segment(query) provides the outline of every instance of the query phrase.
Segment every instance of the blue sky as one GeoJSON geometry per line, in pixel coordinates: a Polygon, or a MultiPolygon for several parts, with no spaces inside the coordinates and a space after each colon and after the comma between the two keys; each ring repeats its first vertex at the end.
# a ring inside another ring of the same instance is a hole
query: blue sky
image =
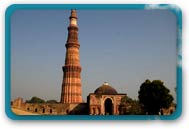
{"type": "MultiPolygon", "coordinates": [[[[127,93],[128,96],[132,98],[137,99],[139,87],[147,79],[153,80],[158,79],[162,80],[171,91],[174,97],[176,96],[174,89],[176,86],[176,67],[177,63],[176,44],[177,35],[176,16],[168,10],[160,10],[154,9],[156,10],[77,10],[78,16],[80,51],[80,61],[82,68],[82,83],[83,99],[86,100],[87,95],[103,84],[103,82],[107,82],[112,86],[120,93],[127,93]]],[[[51,99],[55,99],[59,101],[60,97],[62,80],[63,76],[62,67],[64,64],[66,50],[65,45],[67,38],[67,29],[69,22],[70,10],[16,10],[11,17],[11,98],[22,97],[26,100],[31,98],[33,96],[37,96],[46,100],[51,99]]]]}

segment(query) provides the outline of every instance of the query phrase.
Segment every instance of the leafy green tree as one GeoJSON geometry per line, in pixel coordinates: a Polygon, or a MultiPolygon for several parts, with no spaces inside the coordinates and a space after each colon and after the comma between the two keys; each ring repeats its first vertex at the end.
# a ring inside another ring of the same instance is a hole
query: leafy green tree
{"type": "Polygon", "coordinates": [[[122,114],[126,114],[135,115],[144,114],[143,109],[142,111],[142,106],[139,102],[138,100],[134,100],[129,97],[126,96],[122,98],[121,101],[120,107],[121,113],[122,114]]]}
{"type": "Polygon", "coordinates": [[[169,89],[164,86],[163,82],[159,80],[155,80],[151,82],[150,80],[146,80],[140,87],[139,94],[138,99],[139,97],[139,102],[144,105],[144,108],[146,112],[150,115],[158,115],[160,111],[161,108],[169,108],[173,100],[173,96],[168,92],[170,92],[169,89]]]}
{"type": "Polygon", "coordinates": [[[55,100],[47,100],[46,103],[53,104],[59,103],[55,100]]]}
{"type": "Polygon", "coordinates": [[[26,103],[45,103],[45,100],[42,99],[38,97],[35,96],[30,99],[31,100],[26,100],[26,103]]]}

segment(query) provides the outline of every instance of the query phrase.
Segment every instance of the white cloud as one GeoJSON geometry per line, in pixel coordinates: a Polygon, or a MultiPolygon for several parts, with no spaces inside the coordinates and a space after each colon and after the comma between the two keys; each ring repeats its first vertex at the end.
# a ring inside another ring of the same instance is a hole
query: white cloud
{"type": "Polygon", "coordinates": [[[165,9],[172,10],[172,11],[177,13],[181,11],[181,10],[177,5],[171,4],[148,4],[150,5],[145,5],[145,9],[165,9]]]}
{"type": "MultiPolygon", "coordinates": [[[[145,9],[149,10],[152,9],[160,9],[169,10],[178,17],[180,14],[181,16],[181,10],[177,5],[171,4],[148,4],[150,5],[145,5],[145,9]]],[[[181,29],[182,25],[181,24],[183,23],[178,23],[178,21],[177,22],[177,65],[178,67],[182,67],[182,27],[181,29]]],[[[177,20],[180,20],[180,19],[177,18],[177,20]]]]}
{"type": "Polygon", "coordinates": [[[178,31],[177,38],[177,60],[178,58],[177,62],[177,66],[182,67],[182,31],[181,27],[178,26],[178,28],[177,33],[178,31]]]}

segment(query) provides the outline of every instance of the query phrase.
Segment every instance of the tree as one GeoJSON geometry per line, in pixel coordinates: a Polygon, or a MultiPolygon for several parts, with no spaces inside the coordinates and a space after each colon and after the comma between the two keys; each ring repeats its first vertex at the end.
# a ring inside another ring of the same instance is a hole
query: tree
{"type": "Polygon", "coordinates": [[[146,80],[140,87],[139,94],[138,99],[139,97],[139,102],[143,104],[146,112],[151,115],[158,115],[160,111],[161,108],[169,108],[173,100],[173,96],[168,92],[170,92],[169,89],[164,86],[163,82],[159,80],[155,80],[151,82],[150,80],[146,80]]]}
{"type": "Polygon", "coordinates": [[[53,104],[59,103],[55,100],[47,100],[46,103],[53,104]]]}
{"type": "Polygon", "coordinates": [[[126,116],[126,114],[135,115],[144,114],[142,109],[142,105],[140,104],[138,100],[134,100],[129,97],[126,96],[121,99],[120,110],[121,114],[125,114],[126,116]]]}
{"type": "Polygon", "coordinates": [[[26,103],[44,103],[46,102],[42,99],[35,96],[33,97],[29,100],[26,100],[26,103]]]}

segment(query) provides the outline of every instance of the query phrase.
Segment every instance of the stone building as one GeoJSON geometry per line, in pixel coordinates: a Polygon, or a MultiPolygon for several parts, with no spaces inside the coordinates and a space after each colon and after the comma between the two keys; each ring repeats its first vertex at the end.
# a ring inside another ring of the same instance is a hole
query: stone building
{"type": "Polygon", "coordinates": [[[14,107],[21,108],[23,106],[24,102],[23,103],[23,98],[19,98],[21,97],[17,98],[12,102],[11,101],[11,106],[14,107]]]}
{"type": "Polygon", "coordinates": [[[176,104],[172,103],[169,108],[165,109],[167,108],[163,108],[160,110],[160,114],[163,115],[169,115],[173,113],[174,111],[175,113],[176,108],[176,104]]]}
{"type": "Polygon", "coordinates": [[[120,114],[119,109],[121,101],[122,98],[126,96],[126,94],[123,94],[117,93],[117,91],[106,82],[103,85],[96,89],[94,93],[90,93],[87,98],[87,102],[89,106],[89,114],[92,115],[118,115],[120,114]]]}

